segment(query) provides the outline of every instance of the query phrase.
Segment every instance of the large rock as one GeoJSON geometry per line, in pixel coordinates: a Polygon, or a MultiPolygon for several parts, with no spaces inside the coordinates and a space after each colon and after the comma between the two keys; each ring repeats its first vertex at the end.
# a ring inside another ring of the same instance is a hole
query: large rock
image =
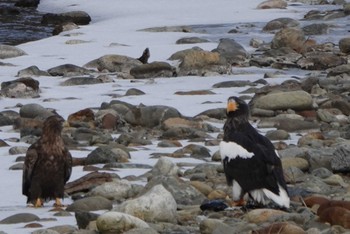
{"type": "Polygon", "coordinates": [[[287,2],[283,0],[267,0],[265,1],[264,1],[257,6],[258,9],[271,9],[275,8],[280,9],[285,9],[287,6],[287,2]]]}
{"type": "Polygon", "coordinates": [[[311,95],[304,91],[299,90],[297,91],[282,92],[270,93],[266,95],[262,96],[261,96],[256,99],[253,104],[254,108],[257,108],[269,110],[285,110],[289,109],[300,110],[304,110],[311,109],[313,104],[313,101],[311,95]]]}
{"type": "Polygon", "coordinates": [[[291,18],[284,17],[282,18],[278,18],[270,21],[263,27],[263,31],[269,31],[278,30],[289,27],[295,27],[299,26],[300,22],[291,18]]]}
{"type": "Polygon", "coordinates": [[[173,196],[175,199],[177,204],[180,205],[198,205],[202,203],[205,198],[205,196],[191,185],[188,181],[184,181],[180,178],[176,176],[155,176],[149,181],[145,188],[146,191],[150,190],[153,187],[159,184],[163,185],[173,196]]]}
{"type": "Polygon", "coordinates": [[[168,59],[173,60],[181,60],[179,67],[178,76],[194,75],[203,76],[207,73],[213,73],[211,72],[222,74],[226,74],[230,72],[230,67],[225,58],[220,55],[219,53],[215,52],[205,51],[196,47],[191,49],[177,52],[168,59]]]}
{"type": "Polygon", "coordinates": [[[304,56],[297,61],[297,63],[302,69],[315,70],[324,70],[342,65],[346,63],[345,59],[342,58],[332,53],[322,52],[309,52],[303,54],[304,56]]]}
{"type": "Polygon", "coordinates": [[[142,106],[138,108],[134,108],[129,110],[125,115],[125,120],[131,124],[134,125],[139,125],[151,128],[155,127],[163,123],[167,118],[181,117],[181,115],[176,109],[172,107],[159,105],[154,105],[156,106],[142,106]]]}
{"type": "Polygon", "coordinates": [[[70,11],[72,12],[67,12],[58,14],[48,13],[43,16],[42,21],[43,24],[60,24],[70,22],[72,22],[78,25],[86,25],[90,23],[91,19],[91,18],[86,12],[82,11],[70,11]]]}
{"type": "Polygon", "coordinates": [[[134,78],[139,79],[151,78],[162,77],[173,77],[175,72],[175,68],[172,67],[169,63],[163,62],[154,62],[150,63],[144,64],[131,68],[130,73],[134,78]]]}
{"type": "Polygon", "coordinates": [[[214,52],[218,52],[221,56],[225,58],[228,63],[235,65],[243,63],[250,56],[248,52],[245,50],[243,46],[238,43],[233,39],[229,39],[225,38],[221,39],[217,48],[212,51],[214,52]]]}
{"type": "Polygon", "coordinates": [[[20,78],[12,81],[2,82],[1,85],[1,92],[0,92],[3,96],[11,98],[17,98],[38,97],[39,95],[39,81],[33,79],[29,77],[24,77],[26,78],[20,78]]]}
{"type": "Polygon", "coordinates": [[[344,144],[344,145],[339,146],[335,151],[333,156],[331,160],[331,167],[333,171],[338,172],[346,173],[350,172],[350,145],[348,145],[344,144]]]}
{"type": "Polygon", "coordinates": [[[99,69],[97,70],[102,71],[106,70],[110,72],[118,72],[129,73],[131,69],[131,68],[142,65],[142,62],[137,59],[126,56],[120,55],[113,54],[109,55],[105,55],[95,60],[91,61],[85,65],[83,66],[85,67],[89,67],[99,69]]]}
{"type": "Polygon", "coordinates": [[[21,56],[26,55],[26,52],[14,46],[4,45],[0,45],[0,59],[5,59],[10,58],[17,57],[21,56]]]}
{"type": "Polygon", "coordinates": [[[93,164],[107,163],[120,162],[127,162],[130,157],[130,154],[126,151],[120,148],[115,148],[108,146],[102,146],[97,148],[90,153],[88,155],[84,163],[88,165],[93,164]]]}
{"type": "Polygon", "coordinates": [[[99,232],[99,233],[104,234],[118,234],[125,233],[125,232],[134,228],[149,228],[149,225],[147,223],[136,217],[128,214],[112,211],[111,212],[107,212],[99,216],[96,221],[97,228],[99,232]]]}
{"type": "Polygon", "coordinates": [[[76,211],[88,211],[107,210],[111,210],[113,206],[113,202],[103,197],[98,197],[100,196],[96,197],[88,197],[80,199],[67,206],[66,210],[75,212],[76,211]]]}
{"type": "Polygon", "coordinates": [[[132,215],[137,217],[147,222],[166,222],[175,223],[177,222],[176,215],[177,205],[175,200],[170,192],[165,189],[162,185],[156,185],[147,192],[141,196],[137,198],[126,201],[119,206],[117,206],[114,210],[132,215]]]}
{"type": "Polygon", "coordinates": [[[288,47],[293,49],[294,50],[299,52],[303,50],[305,39],[305,37],[303,31],[299,29],[293,28],[284,28],[276,33],[273,39],[271,44],[271,48],[275,49],[284,47],[288,47]]]}
{"type": "Polygon", "coordinates": [[[107,182],[100,185],[94,188],[88,193],[87,192],[87,196],[100,196],[106,198],[110,200],[121,201],[129,197],[130,192],[132,188],[132,186],[130,182],[126,180],[123,180],[115,179],[111,182],[107,182]]]}
{"type": "Polygon", "coordinates": [[[88,69],[72,64],[64,64],[48,69],[47,73],[48,72],[51,76],[74,76],[83,75],[87,75],[91,73],[88,69]]]}
{"type": "Polygon", "coordinates": [[[339,48],[341,52],[348,54],[350,53],[350,37],[346,37],[348,38],[343,38],[339,40],[339,48]]]}

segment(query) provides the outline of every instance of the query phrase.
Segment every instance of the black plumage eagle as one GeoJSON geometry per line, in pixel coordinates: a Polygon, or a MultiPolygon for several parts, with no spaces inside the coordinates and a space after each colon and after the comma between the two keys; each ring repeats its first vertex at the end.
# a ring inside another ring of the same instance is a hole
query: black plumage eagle
{"type": "Polygon", "coordinates": [[[227,119],[224,125],[224,134],[223,139],[220,144],[220,153],[228,186],[232,186],[233,192],[233,200],[237,205],[241,205],[245,204],[245,200],[250,199],[260,205],[267,205],[272,201],[282,208],[289,208],[290,204],[290,199],[288,195],[287,187],[285,181],[281,161],[273,145],[269,139],[258,133],[256,129],[249,123],[249,107],[242,99],[233,96],[228,98],[227,107],[227,119]]]}
{"type": "Polygon", "coordinates": [[[61,200],[64,196],[64,186],[70,177],[72,169],[72,157],[65,145],[61,135],[64,119],[58,115],[54,115],[49,117],[44,121],[41,136],[37,141],[28,148],[25,159],[23,171],[22,186],[22,191],[23,195],[27,196],[27,203],[31,203],[36,207],[41,207],[45,201],[55,199],[55,206],[62,206],[61,200]]]}

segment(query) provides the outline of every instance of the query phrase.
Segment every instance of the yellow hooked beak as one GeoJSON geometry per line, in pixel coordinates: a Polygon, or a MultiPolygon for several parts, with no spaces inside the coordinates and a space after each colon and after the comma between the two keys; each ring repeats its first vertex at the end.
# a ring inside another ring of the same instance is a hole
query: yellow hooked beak
{"type": "Polygon", "coordinates": [[[228,99],[227,108],[227,112],[232,112],[237,110],[238,108],[238,106],[235,100],[231,99],[229,101],[228,99]]]}

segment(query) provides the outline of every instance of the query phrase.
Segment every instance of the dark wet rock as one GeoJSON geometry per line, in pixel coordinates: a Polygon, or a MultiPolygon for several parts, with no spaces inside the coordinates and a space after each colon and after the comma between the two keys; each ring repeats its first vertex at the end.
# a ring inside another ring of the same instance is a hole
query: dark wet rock
{"type": "Polygon", "coordinates": [[[78,25],[86,25],[90,23],[91,19],[91,18],[86,12],[82,11],[70,11],[72,12],[67,12],[58,14],[48,13],[43,16],[42,21],[43,24],[60,24],[68,22],[72,22],[78,25]]]}
{"type": "Polygon", "coordinates": [[[42,106],[38,104],[34,103],[30,103],[22,106],[19,111],[20,116],[23,118],[38,118],[43,120],[52,115],[53,115],[54,112],[52,110],[45,108],[42,106]]]}
{"type": "Polygon", "coordinates": [[[238,64],[242,64],[247,59],[250,57],[249,53],[245,50],[243,46],[236,42],[235,40],[231,39],[223,38],[225,39],[220,39],[220,41],[217,48],[212,51],[214,52],[218,52],[221,56],[225,58],[227,62],[234,65],[238,64]]]}
{"type": "Polygon", "coordinates": [[[239,87],[252,86],[256,86],[258,85],[250,81],[242,80],[235,80],[233,81],[225,81],[218,83],[214,84],[213,87],[214,88],[226,88],[239,87]]]}
{"type": "Polygon", "coordinates": [[[39,82],[29,77],[25,77],[27,78],[20,78],[12,81],[2,82],[1,85],[1,90],[0,94],[1,94],[6,97],[15,98],[34,98],[39,96],[39,82]]]}
{"type": "MultiPolygon", "coordinates": [[[[327,77],[342,76],[346,75],[350,75],[350,64],[343,64],[338,66],[337,66],[330,69],[327,75],[327,77]]],[[[347,79],[336,79],[336,80],[338,83],[343,82],[348,82],[347,79]]],[[[326,83],[326,82],[332,80],[330,79],[325,80],[323,79],[319,81],[326,83]]]]}
{"type": "Polygon", "coordinates": [[[190,144],[180,149],[175,151],[174,154],[182,154],[184,155],[189,154],[191,157],[201,159],[209,158],[211,155],[209,151],[206,147],[194,144],[190,144]]]}
{"type": "Polygon", "coordinates": [[[176,44],[192,44],[201,43],[210,42],[206,39],[205,39],[197,37],[184,37],[186,38],[182,38],[176,41],[176,44]]]}
{"type": "Polygon", "coordinates": [[[338,147],[337,148],[334,152],[334,154],[331,160],[331,167],[334,172],[339,172],[346,173],[350,172],[350,145],[345,144],[338,147]]]}
{"type": "Polygon", "coordinates": [[[329,30],[329,25],[325,23],[322,23],[318,24],[311,24],[303,27],[302,29],[305,35],[323,35],[328,34],[329,30]]]}
{"type": "Polygon", "coordinates": [[[86,228],[89,224],[89,222],[94,221],[99,217],[99,214],[91,213],[93,212],[83,211],[76,211],[75,214],[75,216],[77,223],[79,229],[86,229],[86,228]]]}
{"type": "Polygon", "coordinates": [[[71,78],[70,78],[61,83],[62,86],[67,86],[84,85],[91,85],[104,83],[100,80],[95,78],[87,77],[73,77],[71,78]]]}
{"type": "Polygon", "coordinates": [[[288,47],[291,48],[296,51],[300,51],[303,49],[305,38],[303,31],[299,29],[293,28],[286,28],[277,32],[274,37],[271,43],[271,48],[275,49],[284,47],[288,47]]]}
{"type": "Polygon", "coordinates": [[[277,128],[277,129],[284,130],[288,132],[295,132],[307,130],[312,130],[319,129],[319,124],[313,122],[296,119],[278,119],[273,126],[277,128]]]}
{"type": "Polygon", "coordinates": [[[121,148],[114,148],[107,146],[102,146],[97,148],[87,155],[86,162],[85,160],[86,165],[93,164],[109,163],[114,162],[127,162],[130,158],[130,154],[126,151],[121,148]]]}
{"type": "Polygon", "coordinates": [[[26,52],[14,46],[6,45],[0,45],[0,59],[5,59],[10,58],[17,57],[21,56],[26,55],[26,52]]]}
{"type": "Polygon", "coordinates": [[[344,11],[339,9],[334,9],[336,10],[325,10],[327,11],[313,10],[309,11],[304,17],[304,19],[311,20],[328,20],[340,18],[345,17],[345,15],[344,11]]]}
{"type": "Polygon", "coordinates": [[[130,110],[125,113],[125,120],[129,123],[133,125],[138,125],[152,128],[159,125],[164,121],[169,118],[177,117],[181,117],[181,115],[175,108],[166,106],[157,105],[155,106],[143,106],[130,110]]]}
{"type": "Polygon", "coordinates": [[[350,38],[342,38],[339,42],[339,48],[341,52],[348,54],[350,53],[350,38]]]}
{"type": "Polygon", "coordinates": [[[297,27],[300,25],[299,21],[296,20],[291,18],[284,17],[282,18],[278,18],[268,22],[263,28],[263,31],[269,31],[278,30],[289,27],[297,27]]]}
{"type": "Polygon", "coordinates": [[[298,60],[297,64],[303,69],[312,70],[325,70],[329,68],[336,67],[346,63],[346,61],[342,58],[336,55],[331,53],[315,52],[311,52],[307,53],[304,53],[304,57],[298,60]]]}
{"type": "Polygon", "coordinates": [[[37,66],[32,66],[28,67],[19,71],[18,70],[17,76],[20,77],[37,76],[50,76],[50,74],[48,72],[40,70],[37,66]]]}
{"type": "Polygon", "coordinates": [[[83,145],[84,143],[88,145],[106,145],[113,141],[113,139],[109,132],[105,132],[99,131],[89,128],[82,126],[83,125],[87,125],[83,122],[74,125],[78,128],[71,132],[71,136],[73,140],[78,142],[83,145]]]}
{"type": "Polygon", "coordinates": [[[164,77],[173,77],[175,74],[175,68],[170,65],[169,63],[163,62],[154,62],[150,63],[144,64],[137,66],[136,66],[130,69],[130,73],[134,78],[139,79],[151,78],[164,77]]]}
{"type": "Polygon", "coordinates": [[[134,146],[139,145],[151,145],[152,143],[152,141],[148,138],[150,138],[147,133],[147,132],[143,130],[138,130],[140,131],[135,131],[126,133],[122,133],[116,140],[117,143],[127,146],[132,145],[134,146]]]}
{"type": "Polygon", "coordinates": [[[126,56],[113,54],[111,55],[105,55],[95,60],[91,61],[85,65],[84,66],[84,67],[95,68],[100,71],[119,72],[129,73],[131,69],[132,68],[143,64],[142,62],[137,59],[126,56]]]}
{"type": "Polygon", "coordinates": [[[50,68],[47,72],[52,76],[72,76],[87,75],[91,73],[88,69],[78,66],[71,64],[63,64],[65,65],[60,65],[56,67],[50,68]]]}
{"type": "Polygon", "coordinates": [[[113,206],[111,201],[105,198],[101,197],[86,197],[88,198],[83,198],[73,202],[73,203],[67,206],[66,210],[69,211],[75,212],[78,211],[88,211],[107,210],[111,210],[113,206]]]}
{"type": "Polygon", "coordinates": [[[40,1],[41,0],[18,0],[17,2],[16,0],[15,6],[20,7],[31,7],[35,8],[39,5],[40,1]]]}
{"type": "MultiPolygon", "coordinates": [[[[1,88],[2,90],[7,88],[12,85],[16,83],[20,83],[24,84],[27,88],[32,90],[38,93],[39,91],[39,81],[36,80],[30,77],[22,77],[24,78],[20,78],[10,81],[2,82],[1,84],[1,88]]],[[[24,93],[23,96],[25,96],[24,93]]]]}
{"type": "Polygon", "coordinates": [[[26,223],[36,221],[38,221],[40,218],[36,215],[29,213],[19,213],[5,218],[0,221],[0,224],[7,224],[24,223],[22,222],[26,223]]]}
{"type": "Polygon", "coordinates": [[[226,119],[226,109],[224,108],[218,108],[214,109],[210,109],[202,112],[196,115],[199,116],[207,116],[211,118],[218,119],[226,119]]]}

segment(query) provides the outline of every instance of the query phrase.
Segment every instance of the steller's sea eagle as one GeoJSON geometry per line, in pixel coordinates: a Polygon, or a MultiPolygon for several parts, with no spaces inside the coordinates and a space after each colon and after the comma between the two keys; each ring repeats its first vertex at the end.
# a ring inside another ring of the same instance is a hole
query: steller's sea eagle
{"type": "Polygon", "coordinates": [[[228,186],[232,186],[233,192],[233,201],[238,205],[244,205],[246,197],[261,205],[266,205],[271,201],[283,208],[289,208],[290,202],[284,177],[281,161],[273,145],[268,138],[258,133],[254,127],[248,122],[249,114],[249,107],[245,102],[237,97],[232,96],[228,98],[227,107],[227,119],[224,125],[224,134],[223,139],[220,143],[220,154],[228,186]]]}
{"type": "Polygon", "coordinates": [[[27,196],[27,203],[32,203],[35,207],[39,207],[43,206],[44,201],[55,199],[55,206],[63,206],[60,199],[64,197],[64,186],[70,177],[72,169],[72,157],[65,145],[61,136],[61,132],[63,128],[64,119],[60,116],[54,115],[47,118],[44,122],[41,137],[33,144],[28,148],[25,159],[23,171],[22,186],[22,191],[23,195],[27,196]]]}

